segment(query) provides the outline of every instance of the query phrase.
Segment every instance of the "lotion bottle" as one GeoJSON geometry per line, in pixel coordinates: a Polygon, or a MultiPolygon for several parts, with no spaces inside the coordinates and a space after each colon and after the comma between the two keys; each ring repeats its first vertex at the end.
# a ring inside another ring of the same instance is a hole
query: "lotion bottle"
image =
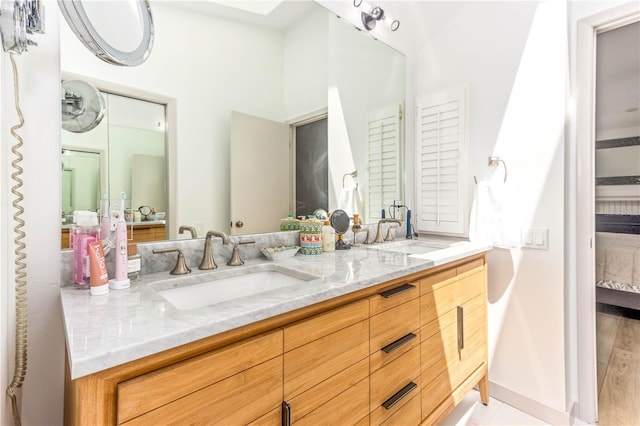
{"type": "Polygon", "coordinates": [[[322,246],[323,252],[331,252],[335,251],[336,234],[334,228],[331,226],[329,221],[328,220],[324,222],[322,229],[322,246]]]}
{"type": "Polygon", "coordinates": [[[115,278],[109,281],[109,287],[114,290],[130,288],[130,281],[128,277],[127,231],[124,210],[124,203],[126,195],[123,191],[121,195],[120,209],[117,226],[116,225],[115,256],[115,278]]]}

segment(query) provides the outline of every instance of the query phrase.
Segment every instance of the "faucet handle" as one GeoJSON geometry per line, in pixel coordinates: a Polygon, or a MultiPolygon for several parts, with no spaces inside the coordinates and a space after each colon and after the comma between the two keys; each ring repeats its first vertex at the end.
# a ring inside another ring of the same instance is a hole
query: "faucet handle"
{"type": "Polygon", "coordinates": [[[374,242],[373,238],[371,236],[370,229],[366,229],[366,237],[364,242],[362,243],[365,244],[373,244],[374,242]]]}
{"type": "Polygon", "coordinates": [[[244,262],[240,257],[238,248],[240,244],[250,244],[255,243],[255,240],[245,240],[243,241],[239,241],[234,244],[234,246],[231,259],[227,262],[228,267],[229,266],[239,266],[244,264],[244,262]]]}
{"type": "Polygon", "coordinates": [[[392,229],[395,227],[392,225],[390,225],[387,231],[387,232],[385,239],[383,240],[388,242],[390,241],[394,241],[394,239],[392,229]]]}
{"type": "Polygon", "coordinates": [[[152,253],[157,254],[174,252],[178,252],[177,262],[174,268],[170,273],[172,275],[178,275],[187,274],[191,272],[191,270],[186,264],[184,255],[180,249],[176,248],[168,248],[164,249],[154,249],[152,253]]]}

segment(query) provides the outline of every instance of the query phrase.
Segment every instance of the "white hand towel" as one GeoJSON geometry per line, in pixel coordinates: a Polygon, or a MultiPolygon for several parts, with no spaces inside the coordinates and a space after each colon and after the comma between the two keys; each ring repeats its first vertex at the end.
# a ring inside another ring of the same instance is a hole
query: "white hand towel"
{"type": "Polygon", "coordinates": [[[520,227],[518,221],[519,217],[515,211],[513,204],[506,195],[505,185],[501,183],[491,183],[481,180],[475,187],[475,191],[470,220],[469,239],[473,241],[487,243],[496,247],[507,248],[515,248],[520,247],[520,227]]]}

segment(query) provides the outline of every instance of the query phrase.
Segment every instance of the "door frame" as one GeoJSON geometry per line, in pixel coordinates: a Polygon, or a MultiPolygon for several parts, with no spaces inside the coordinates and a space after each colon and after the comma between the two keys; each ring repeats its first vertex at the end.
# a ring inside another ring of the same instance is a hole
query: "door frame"
{"type": "Polygon", "coordinates": [[[578,395],[577,417],[584,421],[595,425],[598,418],[596,328],[595,267],[595,134],[595,82],[596,34],[640,20],[640,7],[633,1],[578,20],[576,26],[576,81],[574,91],[575,95],[576,203],[575,215],[576,219],[576,268],[577,360],[578,395]]]}

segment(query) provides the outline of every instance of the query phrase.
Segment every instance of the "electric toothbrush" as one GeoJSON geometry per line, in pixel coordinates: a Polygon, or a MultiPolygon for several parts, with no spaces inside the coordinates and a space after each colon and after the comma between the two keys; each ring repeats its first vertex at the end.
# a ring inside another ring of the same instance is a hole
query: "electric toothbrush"
{"type": "Polygon", "coordinates": [[[112,289],[125,289],[130,287],[130,281],[128,277],[128,264],[127,241],[127,234],[124,210],[124,204],[126,196],[126,192],[121,192],[121,197],[120,210],[116,230],[115,271],[115,278],[109,281],[109,287],[112,289]]]}
{"type": "Polygon", "coordinates": [[[101,223],[100,240],[107,240],[109,237],[111,231],[110,227],[109,206],[109,200],[107,194],[104,194],[102,201],[101,212],[102,214],[101,223]]]}

